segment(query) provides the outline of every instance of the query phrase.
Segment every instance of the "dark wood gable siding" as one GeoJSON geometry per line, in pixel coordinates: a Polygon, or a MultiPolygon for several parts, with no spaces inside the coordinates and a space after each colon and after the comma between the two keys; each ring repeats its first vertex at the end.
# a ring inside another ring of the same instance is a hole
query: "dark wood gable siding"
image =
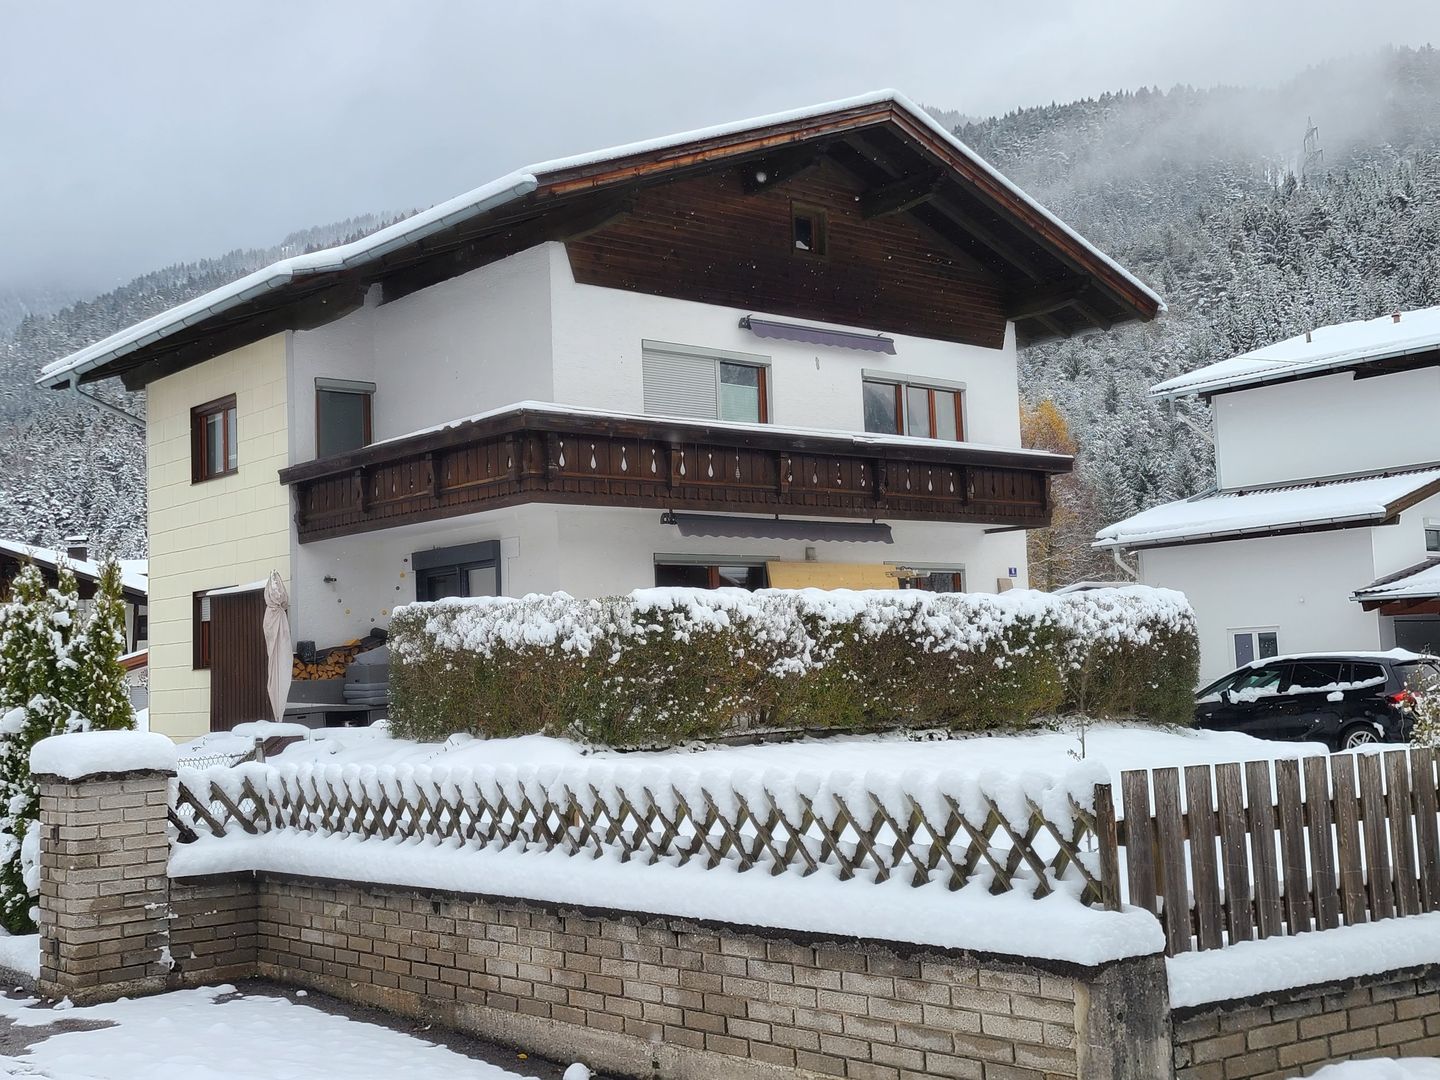
{"type": "Polygon", "coordinates": [[[997,348],[1004,342],[1005,320],[999,281],[904,213],[865,219],[860,210],[861,183],[830,160],[823,159],[796,177],[763,193],[745,194],[739,168],[647,188],[636,194],[633,210],[612,224],[566,245],[576,281],[662,296],[997,348]],[[792,251],[791,203],[826,210],[828,253],[820,257],[792,251]]]}

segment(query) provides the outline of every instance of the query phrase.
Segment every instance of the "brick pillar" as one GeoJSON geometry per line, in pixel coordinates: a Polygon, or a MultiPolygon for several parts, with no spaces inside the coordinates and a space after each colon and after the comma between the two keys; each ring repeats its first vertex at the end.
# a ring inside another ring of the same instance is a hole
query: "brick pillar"
{"type": "Polygon", "coordinates": [[[165,990],[171,967],[168,948],[168,786],[173,770],[144,770],[67,779],[37,773],[40,799],[40,880],[39,884],[40,990],[44,996],[88,1003],[165,990]]]}

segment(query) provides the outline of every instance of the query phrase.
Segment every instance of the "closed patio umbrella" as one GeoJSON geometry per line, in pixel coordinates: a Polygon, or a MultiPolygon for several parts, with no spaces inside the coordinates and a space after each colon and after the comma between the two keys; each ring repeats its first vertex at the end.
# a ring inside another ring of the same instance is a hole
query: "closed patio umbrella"
{"type": "Polygon", "coordinates": [[[288,614],[288,592],[278,571],[272,571],[264,589],[265,609],[263,624],[268,660],[267,687],[274,720],[282,722],[292,679],[293,649],[288,614]]]}

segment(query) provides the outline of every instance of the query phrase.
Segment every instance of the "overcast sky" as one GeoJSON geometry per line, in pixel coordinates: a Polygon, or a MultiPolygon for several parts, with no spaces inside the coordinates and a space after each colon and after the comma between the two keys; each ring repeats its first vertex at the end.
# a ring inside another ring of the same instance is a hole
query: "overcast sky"
{"type": "Polygon", "coordinates": [[[893,86],[921,102],[978,115],[1142,85],[1272,83],[1324,58],[1391,45],[1440,44],[1440,4],[1432,0],[1071,0],[910,2],[762,0],[624,0],[491,3],[431,0],[138,0],[0,0],[0,291],[53,286],[100,290],[167,263],[276,242],[291,230],[355,215],[428,206],[528,162],[893,86]]]}

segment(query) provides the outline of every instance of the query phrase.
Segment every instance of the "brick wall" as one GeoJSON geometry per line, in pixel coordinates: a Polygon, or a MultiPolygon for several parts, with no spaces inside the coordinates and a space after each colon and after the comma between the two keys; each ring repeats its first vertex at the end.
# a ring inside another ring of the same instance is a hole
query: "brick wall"
{"type": "Polygon", "coordinates": [[[1070,975],[926,952],[900,955],[882,946],[799,941],[781,936],[733,932],[678,919],[588,914],[511,902],[265,877],[260,884],[258,968],[265,976],[521,1045],[559,1059],[578,1059],[629,1075],[691,1077],[788,1077],[818,1075],[884,1080],[923,1076],[1010,1080],[1046,1080],[1081,1076],[1077,980],[1070,975]]]}
{"type": "Polygon", "coordinates": [[[1367,1057],[1440,1056],[1440,971],[1430,968],[1269,996],[1261,999],[1177,1011],[1174,1021],[1176,1080],[1282,1080],[1312,1073],[1325,1064],[1367,1057]]]}

